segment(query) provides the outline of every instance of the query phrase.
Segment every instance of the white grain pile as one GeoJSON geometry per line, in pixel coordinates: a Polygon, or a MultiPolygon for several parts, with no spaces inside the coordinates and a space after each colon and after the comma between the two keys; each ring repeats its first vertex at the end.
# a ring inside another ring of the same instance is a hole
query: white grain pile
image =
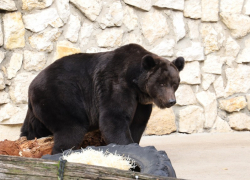
{"type": "Polygon", "coordinates": [[[67,162],[81,163],[91,165],[102,166],[106,167],[110,167],[119,169],[124,170],[128,170],[135,167],[135,163],[134,162],[131,158],[119,155],[115,153],[116,154],[113,154],[107,151],[106,152],[94,150],[94,149],[89,148],[87,149],[83,149],[79,152],[72,152],[65,154],[63,154],[63,159],[69,161],[67,162]]]}

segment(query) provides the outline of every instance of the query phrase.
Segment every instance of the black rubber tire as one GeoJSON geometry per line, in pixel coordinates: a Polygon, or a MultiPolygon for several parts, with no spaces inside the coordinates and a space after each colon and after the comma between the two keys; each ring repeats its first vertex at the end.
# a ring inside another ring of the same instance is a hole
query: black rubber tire
{"type": "MultiPolygon", "coordinates": [[[[165,151],[157,151],[155,147],[154,146],[140,147],[138,144],[134,143],[135,144],[123,145],[110,144],[106,146],[101,146],[97,147],[89,146],[93,149],[98,150],[103,150],[104,152],[107,150],[112,153],[116,153],[120,155],[124,155],[130,157],[128,158],[134,159],[136,163],[139,167],[140,168],[140,172],[143,173],[160,176],[171,177],[176,177],[176,175],[173,167],[170,160],[167,155],[165,151]]],[[[41,158],[45,159],[56,160],[58,161],[61,158],[62,154],[61,152],[60,154],[50,155],[46,155],[41,158]]],[[[76,151],[71,151],[74,152],[78,152],[81,150],[74,150],[76,151]]]]}

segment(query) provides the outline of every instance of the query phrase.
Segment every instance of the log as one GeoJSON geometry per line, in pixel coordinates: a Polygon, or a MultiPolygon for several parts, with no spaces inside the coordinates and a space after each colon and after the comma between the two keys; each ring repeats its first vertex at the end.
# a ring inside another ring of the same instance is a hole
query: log
{"type": "MultiPolygon", "coordinates": [[[[15,141],[6,140],[2,141],[0,141],[0,155],[21,156],[23,157],[40,158],[44,155],[49,154],[51,154],[54,143],[53,137],[51,136],[52,137],[47,137],[31,140],[27,140],[27,138],[26,137],[22,137],[15,141]]],[[[99,130],[95,130],[97,131],[88,132],[84,137],[81,147],[84,148],[88,146],[103,146],[107,145],[103,139],[101,134],[99,130]]]]}
{"type": "Polygon", "coordinates": [[[137,172],[119,170],[114,168],[109,168],[105,167],[66,162],[64,170],[63,176],[57,176],[60,174],[59,171],[60,161],[55,161],[33,158],[28,158],[13,156],[0,155],[0,179],[16,179],[20,180],[29,179],[40,179],[44,180],[55,179],[79,179],[77,180],[84,179],[103,179],[108,180],[117,179],[121,180],[136,179],[137,176],[141,180],[152,180],[161,179],[172,180],[176,180],[176,178],[173,178],[157,176],[149,175],[137,172]]]}

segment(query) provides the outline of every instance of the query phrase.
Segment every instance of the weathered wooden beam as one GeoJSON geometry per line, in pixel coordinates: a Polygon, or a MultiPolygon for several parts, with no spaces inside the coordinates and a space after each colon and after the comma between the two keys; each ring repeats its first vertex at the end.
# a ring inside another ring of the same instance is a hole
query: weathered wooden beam
{"type": "MultiPolygon", "coordinates": [[[[58,179],[59,161],[54,161],[41,159],[27,158],[21,157],[0,155],[0,179],[16,179],[20,180],[29,179],[58,179]]],[[[117,179],[121,180],[136,179],[137,176],[141,180],[155,180],[157,179],[176,180],[176,178],[163,177],[144,174],[136,172],[119,170],[114,168],[109,168],[105,167],[88,165],[75,163],[71,163],[67,162],[65,166],[64,173],[64,179],[79,179],[77,180],[84,179],[93,179],[112,180],[117,179]]]]}

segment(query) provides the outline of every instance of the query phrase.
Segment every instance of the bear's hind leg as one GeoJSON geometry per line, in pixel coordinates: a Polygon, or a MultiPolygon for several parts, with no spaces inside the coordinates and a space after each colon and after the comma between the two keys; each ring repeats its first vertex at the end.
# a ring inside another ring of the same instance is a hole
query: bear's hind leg
{"type": "Polygon", "coordinates": [[[27,114],[23,125],[21,129],[21,132],[20,137],[25,136],[26,136],[28,140],[31,140],[37,138],[45,137],[51,135],[53,135],[52,134],[39,119],[37,119],[30,108],[28,108],[27,114]]]}
{"type": "Polygon", "coordinates": [[[52,154],[62,153],[62,151],[69,149],[79,149],[81,144],[82,144],[84,137],[88,130],[83,126],[77,125],[69,127],[67,127],[63,128],[65,129],[60,129],[60,131],[55,132],[54,135],[54,146],[52,152],[52,154]]]}

